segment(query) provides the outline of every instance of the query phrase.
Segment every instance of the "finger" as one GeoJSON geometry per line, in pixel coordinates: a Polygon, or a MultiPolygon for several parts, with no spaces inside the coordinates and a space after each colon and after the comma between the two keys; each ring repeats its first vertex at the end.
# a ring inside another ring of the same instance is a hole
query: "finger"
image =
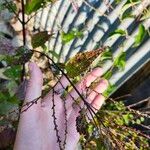
{"type": "MultiPolygon", "coordinates": [[[[90,73],[80,82],[75,85],[77,86],[75,86],[79,93],[81,94],[85,91],[86,87],[89,87],[92,82],[102,75],[102,70],[101,68],[97,68],[95,69],[90,73]]],[[[75,101],[79,96],[75,89],[71,89],[73,90],[67,94],[69,95],[66,96],[66,99],[71,99],[69,105],[72,105],[72,97],[75,101]]]]}
{"type": "Polygon", "coordinates": [[[97,112],[102,106],[105,100],[105,98],[102,94],[98,94],[92,102],[90,106],[87,107],[87,118],[90,122],[91,118],[92,120],[93,118],[97,112]],[[92,112],[92,116],[91,114],[92,112]]]}
{"type": "Polygon", "coordinates": [[[108,85],[108,81],[104,79],[102,80],[101,80],[99,84],[96,86],[94,90],[91,90],[89,96],[87,98],[87,102],[91,104],[92,102],[99,93],[102,93],[107,89],[108,85]]]}
{"type": "Polygon", "coordinates": [[[69,85],[69,83],[68,79],[64,76],[63,75],[56,85],[54,89],[56,91],[54,92],[62,93],[67,86],[69,85]]]}
{"type": "MultiPolygon", "coordinates": [[[[93,109],[95,113],[96,113],[96,112],[101,106],[105,98],[99,93],[102,93],[107,89],[108,85],[108,81],[104,79],[102,80],[101,80],[99,84],[95,87],[95,89],[91,91],[86,100],[89,104],[87,107],[91,107],[91,109],[93,109]]],[[[80,106],[83,107],[84,103],[85,102],[81,101],[80,106]]],[[[78,106],[77,108],[76,106],[74,111],[77,111],[78,113],[79,109],[78,106]]],[[[92,117],[89,112],[87,112],[88,116],[91,116],[88,118],[91,118],[92,117]]]]}
{"type": "Polygon", "coordinates": [[[25,99],[25,102],[29,102],[41,96],[42,88],[43,80],[42,73],[41,71],[35,63],[31,62],[30,64],[29,62],[29,69],[30,77],[27,87],[25,99]]]}
{"type": "Polygon", "coordinates": [[[93,107],[94,109],[95,107],[95,113],[99,110],[104,102],[105,98],[102,94],[98,94],[95,98],[91,104],[93,107]]]}

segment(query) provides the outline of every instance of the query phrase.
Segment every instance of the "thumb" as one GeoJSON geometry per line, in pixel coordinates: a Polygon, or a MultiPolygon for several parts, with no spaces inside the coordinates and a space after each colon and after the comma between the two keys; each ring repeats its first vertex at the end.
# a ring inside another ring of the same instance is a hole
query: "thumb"
{"type": "Polygon", "coordinates": [[[25,99],[25,102],[29,102],[41,96],[42,91],[43,79],[41,70],[39,68],[35,63],[31,62],[29,64],[29,69],[30,77],[27,87],[25,99]]]}

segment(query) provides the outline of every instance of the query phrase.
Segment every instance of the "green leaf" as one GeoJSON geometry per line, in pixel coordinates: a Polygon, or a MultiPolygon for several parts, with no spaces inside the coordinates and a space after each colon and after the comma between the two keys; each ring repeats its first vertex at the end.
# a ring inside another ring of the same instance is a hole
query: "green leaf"
{"type": "Polygon", "coordinates": [[[7,98],[6,94],[5,94],[1,92],[0,93],[0,102],[2,102],[6,100],[7,98]]]}
{"type": "Polygon", "coordinates": [[[137,124],[141,124],[141,120],[139,119],[137,119],[136,122],[137,124]]]}
{"type": "Polygon", "coordinates": [[[146,31],[144,25],[140,24],[139,26],[137,36],[136,34],[135,39],[133,47],[135,47],[139,46],[142,42],[146,34],[146,31]]]}
{"type": "Polygon", "coordinates": [[[59,57],[59,53],[58,55],[55,51],[50,51],[48,52],[52,54],[52,56],[53,56],[58,59],[59,59],[60,55],[59,57]]]}
{"type": "Polygon", "coordinates": [[[48,31],[43,31],[38,33],[37,33],[32,36],[31,45],[32,43],[33,48],[38,48],[36,47],[42,46],[42,48],[44,44],[48,41],[50,37],[52,37],[53,34],[49,34],[48,31]]]}
{"type": "MultiPolygon", "coordinates": [[[[140,3],[140,1],[138,0],[134,1],[127,1],[123,7],[122,7],[120,15],[122,19],[124,17],[122,17],[126,12],[126,10],[140,3]]],[[[131,15],[132,15],[132,14],[131,13],[131,15]]]]}
{"type": "Polygon", "coordinates": [[[11,110],[12,106],[14,106],[12,103],[5,101],[1,103],[0,104],[0,115],[5,115],[11,110]]]}
{"type": "Polygon", "coordinates": [[[21,67],[20,65],[17,66],[13,66],[5,70],[3,74],[7,77],[13,79],[19,79],[21,75],[21,70],[22,72],[21,67]]]}
{"type": "Polygon", "coordinates": [[[115,91],[116,87],[115,85],[111,85],[110,82],[108,88],[104,91],[103,95],[106,97],[110,97],[108,96],[113,93],[115,91]]]}
{"type": "Polygon", "coordinates": [[[111,78],[112,74],[112,70],[110,70],[106,72],[103,76],[103,78],[107,79],[107,80],[111,78]]]}
{"type": "Polygon", "coordinates": [[[116,67],[122,70],[126,69],[125,68],[126,60],[126,52],[122,52],[115,58],[114,63],[114,67],[116,67]]]}
{"type": "Polygon", "coordinates": [[[126,11],[122,14],[121,19],[122,20],[129,18],[134,18],[135,17],[132,13],[131,11],[126,11]]]}
{"type": "Polygon", "coordinates": [[[16,91],[17,87],[18,89],[18,85],[14,80],[10,80],[7,85],[7,88],[9,93],[11,97],[15,95],[16,91]]]}
{"type": "Polygon", "coordinates": [[[25,7],[25,12],[28,16],[29,15],[34,12],[35,12],[41,8],[43,8],[48,2],[52,2],[52,3],[56,1],[57,0],[27,0],[25,7]]]}
{"type": "Polygon", "coordinates": [[[140,121],[143,122],[144,122],[145,118],[144,120],[144,117],[140,117],[140,121]]]}
{"type": "Polygon", "coordinates": [[[98,49],[96,50],[88,51],[86,52],[78,53],[73,57],[68,60],[65,66],[65,68],[69,77],[73,78],[78,76],[85,72],[96,58],[102,53],[103,49],[98,49]]]}
{"type": "Polygon", "coordinates": [[[129,123],[129,117],[127,113],[126,115],[122,115],[123,118],[126,125],[130,124],[129,123]]]}
{"type": "Polygon", "coordinates": [[[101,56],[100,61],[112,60],[112,53],[110,48],[106,48],[104,52],[103,52],[101,56]]]}
{"type": "Polygon", "coordinates": [[[39,9],[43,7],[44,4],[45,6],[45,2],[42,0],[27,0],[25,7],[25,12],[28,16],[29,15],[33,12],[35,12],[39,9]]]}
{"type": "Polygon", "coordinates": [[[61,33],[61,38],[63,43],[65,44],[76,38],[81,38],[83,36],[83,32],[82,32],[77,29],[74,29],[72,30],[67,33],[66,34],[63,30],[61,33]]]}
{"type": "Polygon", "coordinates": [[[109,37],[111,37],[117,34],[118,35],[122,36],[126,36],[126,31],[121,29],[119,29],[115,30],[115,31],[111,33],[109,37]]]}
{"type": "Polygon", "coordinates": [[[15,3],[13,2],[9,2],[10,7],[11,5],[11,10],[8,6],[7,8],[9,9],[9,11],[13,13],[17,11],[17,7],[15,3]]]}

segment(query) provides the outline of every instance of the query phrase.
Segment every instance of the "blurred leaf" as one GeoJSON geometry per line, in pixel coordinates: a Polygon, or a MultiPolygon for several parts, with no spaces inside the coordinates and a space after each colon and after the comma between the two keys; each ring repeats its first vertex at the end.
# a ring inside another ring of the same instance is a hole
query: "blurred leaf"
{"type": "Polygon", "coordinates": [[[131,13],[133,12],[126,10],[128,11],[126,11],[122,14],[121,19],[122,20],[129,18],[134,18],[135,16],[131,13]]]}
{"type": "Polygon", "coordinates": [[[35,12],[39,9],[43,7],[46,3],[46,1],[44,0],[27,0],[25,7],[25,12],[28,16],[29,15],[33,12],[35,12]]]}
{"type": "Polygon", "coordinates": [[[121,52],[114,60],[114,66],[122,70],[124,70],[126,62],[126,52],[121,52]]]}
{"type": "MultiPolygon", "coordinates": [[[[17,11],[17,7],[15,3],[14,2],[10,2],[8,3],[11,7],[12,8],[8,7],[6,8],[10,9],[8,10],[13,13],[17,11]]],[[[7,6],[7,4],[5,5],[7,6]]]]}
{"type": "Polygon", "coordinates": [[[85,72],[96,58],[102,53],[103,49],[97,49],[99,50],[94,50],[86,52],[79,53],[78,52],[75,56],[68,60],[65,66],[65,68],[69,77],[73,78],[80,75],[81,73],[85,72]]]}
{"type": "Polygon", "coordinates": [[[0,103],[0,115],[5,115],[11,110],[12,106],[15,106],[11,103],[6,101],[4,101],[0,103]]]}
{"type": "Polygon", "coordinates": [[[15,3],[12,1],[6,1],[8,2],[0,3],[0,11],[5,10],[3,9],[8,9],[10,13],[11,11],[12,13],[17,11],[17,7],[15,3]],[[10,8],[10,6],[11,6],[11,7],[10,8]]]}
{"type": "Polygon", "coordinates": [[[66,34],[63,30],[61,33],[61,38],[63,43],[65,44],[76,38],[81,38],[83,36],[83,32],[82,32],[77,29],[72,29],[72,30],[67,33],[66,34]]]}
{"type": "Polygon", "coordinates": [[[115,91],[116,87],[115,85],[111,85],[110,82],[108,88],[104,91],[103,95],[106,97],[110,97],[108,96],[113,93],[115,91]]]}
{"type": "Polygon", "coordinates": [[[136,122],[137,124],[141,124],[141,120],[139,119],[137,119],[136,122]]]}
{"type": "Polygon", "coordinates": [[[106,48],[104,52],[103,52],[101,56],[100,61],[112,60],[112,53],[110,48],[106,48]]]}
{"type": "Polygon", "coordinates": [[[5,94],[1,92],[0,93],[0,102],[5,101],[7,98],[6,94],[5,94]]]}
{"type": "Polygon", "coordinates": [[[128,125],[130,120],[129,119],[129,115],[127,114],[123,115],[122,116],[124,120],[124,122],[127,126],[128,125]]]}
{"type": "Polygon", "coordinates": [[[144,122],[145,118],[144,120],[144,117],[140,117],[140,121],[143,122],[144,122]]]}
{"type": "Polygon", "coordinates": [[[14,80],[10,80],[7,84],[7,88],[9,93],[11,97],[15,95],[18,85],[14,80]]]}
{"type": "Polygon", "coordinates": [[[22,72],[21,67],[20,65],[16,66],[13,66],[9,68],[6,69],[3,74],[7,77],[13,79],[19,79],[21,75],[21,70],[22,72]]]}
{"type": "Polygon", "coordinates": [[[103,78],[107,79],[107,80],[111,78],[112,74],[112,70],[110,70],[106,72],[103,76],[103,78]]]}
{"type": "Polygon", "coordinates": [[[53,49],[53,51],[49,51],[49,53],[51,53],[53,57],[57,58],[58,60],[60,56],[59,57],[59,53],[58,55],[53,49]]]}
{"type": "Polygon", "coordinates": [[[1,54],[0,55],[0,61],[1,61],[5,60],[6,56],[1,54]]]}
{"type": "Polygon", "coordinates": [[[144,25],[140,24],[139,26],[137,36],[136,34],[135,39],[133,47],[135,47],[139,46],[142,42],[146,34],[146,31],[144,25]]]}
{"type": "Polygon", "coordinates": [[[140,20],[142,21],[147,19],[150,18],[150,6],[148,9],[144,10],[144,11],[140,20]]]}
{"type": "Polygon", "coordinates": [[[49,34],[48,31],[43,31],[38,33],[37,33],[32,36],[32,40],[31,41],[33,48],[38,48],[36,47],[42,46],[48,41],[50,37],[52,37],[53,34],[49,34]]]}
{"type": "Polygon", "coordinates": [[[115,30],[115,31],[111,33],[109,37],[111,37],[117,34],[118,35],[119,34],[121,36],[125,36],[126,35],[126,31],[121,29],[119,29],[115,30]]]}
{"type": "Polygon", "coordinates": [[[126,14],[126,10],[134,6],[135,5],[139,4],[141,2],[138,0],[134,0],[136,1],[131,0],[133,1],[129,0],[128,0],[123,7],[122,6],[121,13],[120,14],[121,18],[124,18],[121,16],[123,16],[125,12],[126,14]]]}
{"type": "Polygon", "coordinates": [[[41,8],[43,8],[48,2],[52,2],[52,3],[56,1],[57,0],[27,0],[25,7],[25,12],[28,16],[29,15],[34,12],[35,12],[41,8]]]}

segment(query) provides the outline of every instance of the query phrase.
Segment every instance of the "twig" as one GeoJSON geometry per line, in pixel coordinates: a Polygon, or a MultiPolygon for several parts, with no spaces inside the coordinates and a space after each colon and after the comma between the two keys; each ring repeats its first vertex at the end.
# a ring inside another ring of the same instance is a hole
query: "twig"
{"type": "Polygon", "coordinates": [[[22,21],[23,35],[23,44],[25,47],[26,43],[26,37],[25,24],[25,11],[24,0],[21,0],[22,10],[22,21]]]}
{"type": "Polygon", "coordinates": [[[150,97],[149,97],[145,99],[136,103],[135,103],[127,106],[130,108],[138,105],[148,101],[150,100],[150,97]]]}

